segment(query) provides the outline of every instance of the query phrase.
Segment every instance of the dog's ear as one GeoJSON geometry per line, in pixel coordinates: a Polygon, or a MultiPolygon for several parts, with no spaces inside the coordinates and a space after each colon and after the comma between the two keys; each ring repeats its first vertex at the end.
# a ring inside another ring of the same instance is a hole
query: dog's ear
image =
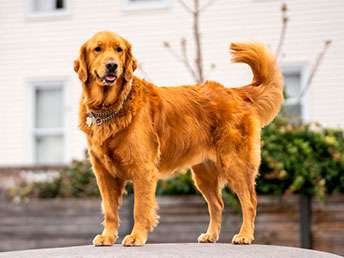
{"type": "Polygon", "coordinates": [[[84,83],[86,83],[88,76],[88,69],[86,59],[86,43],[82,45],[80,49],[80,54],[79,58],[74,61],[74,70],[78,75],[79,79],[84,83]]]}
{"type": "Polygon", "coordinates": [[[136,70],[137,66],[137,62],[135,58],[132,53],[132,49],[131,44],[127,41],[125,39],[126,45],[126,53],[124,69],[124,78],[126,81],[130,81],[131,80],[133,76],[133,72],[136,70]]]}

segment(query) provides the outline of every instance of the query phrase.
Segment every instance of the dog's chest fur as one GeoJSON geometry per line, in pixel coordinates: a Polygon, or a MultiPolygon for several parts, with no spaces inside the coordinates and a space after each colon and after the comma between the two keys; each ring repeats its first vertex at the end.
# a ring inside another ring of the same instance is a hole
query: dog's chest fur
{"type": "Polygon", "coordinates": [[[114,176],[118,176],[124,179],[131,179],[134,173],[140,170],[144,170],[148,167],[157,167],[160,155],[159,140],[152,130],[146,130],[147,127],[140,127],[141,121],[134,122],[133,120],[129,127],[116,132],[112,130],[114,128],[108,128],[109,132],[108,137],[104,139],[104,130],[107,131],[106,129],[100,130],[94,130],[93,133],[88,136],[88,142],[90,154],[96,157],[109,173],[110,173],[114,176]],[[101,137],[102,141],[98,141],[101,137]]]}
{"type": "MultiPolygon", "coordinates": [[[[100,144],[100,143],[97,139],[97,135],[93,135],[88,137],[88,143],[89,147],[88,147],[90,155],[94,156],[105,168],[108,172],[114,176],[119,176],[123,173],[123,169],[121,163],[121,157],[116,155],[115,149],[109,147],[109,144],[113,141],[115,141],[115,139],[110,138],[100,144]]],[[[123,177],[124,175],[120,176],[123,177]]]]}

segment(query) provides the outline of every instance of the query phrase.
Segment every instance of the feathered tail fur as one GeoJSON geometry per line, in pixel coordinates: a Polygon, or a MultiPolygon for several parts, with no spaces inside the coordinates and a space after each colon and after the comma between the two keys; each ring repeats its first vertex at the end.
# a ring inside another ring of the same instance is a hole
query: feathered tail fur
{"type": "Polygon", "coordinates": [[[277,65],[274,57],[264,45],[257,43],[232,43],[230,47],[232,55],[232,61],[245,63],[250,66],[254,76],[251,84],[237,89],[243,97],[252,104],[253,107],[256,111],[263,127],[271,122],[277,115],[283,102],[283,77],[277,65]]]}

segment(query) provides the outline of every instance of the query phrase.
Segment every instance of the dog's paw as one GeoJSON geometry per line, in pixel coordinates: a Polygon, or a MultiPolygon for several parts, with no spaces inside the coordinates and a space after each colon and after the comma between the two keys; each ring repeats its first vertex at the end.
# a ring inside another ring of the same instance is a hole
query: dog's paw
{"type": "Polygon", "coordinates": [[[207,233],[202,233],[198,238],[198,242],[201,243],[215,243],[218,239],[218,237],[216,235],[207,233]]]}
{"type": "Polygon", "coordinates": [[[237,234],[233,236],[232,243],[235,244],[251,244],[254,239],[255,238],[251,235],[237,234]]]}
{"type": "Polygon", "coordinates": [[[146,241],[138,236],[138,235],[135,234],[131,234],[126,236],[125,237],[122,242],[122,245],[125,246],[142,246],[144,245],[146,241]]]}
{"type": "Polygon", "coordinates": [[[98,246],[109,246],[113,245],[116,241],[117,238],[114,236],[108,236],[100,235],[100,234],[96,236],[93,240],[93,245],[98,246]]]}

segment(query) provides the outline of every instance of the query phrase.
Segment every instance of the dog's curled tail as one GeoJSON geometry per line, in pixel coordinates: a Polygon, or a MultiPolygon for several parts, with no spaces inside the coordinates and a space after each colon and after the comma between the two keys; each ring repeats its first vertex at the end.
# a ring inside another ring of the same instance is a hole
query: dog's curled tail
{"type": "Polygon", "coordinates": [[[277,65],[274,57],[264,45],[259,43],[232,43],[230,47],[232,55],[232,62],[238,62],[245,63],[250,66],[254,76],[251,84],[237,89],[242,97],[251,104],[257,113],[262,125],[262,127],[270,123],[277,115],[283,102],[283,77],[277,65]]]}

